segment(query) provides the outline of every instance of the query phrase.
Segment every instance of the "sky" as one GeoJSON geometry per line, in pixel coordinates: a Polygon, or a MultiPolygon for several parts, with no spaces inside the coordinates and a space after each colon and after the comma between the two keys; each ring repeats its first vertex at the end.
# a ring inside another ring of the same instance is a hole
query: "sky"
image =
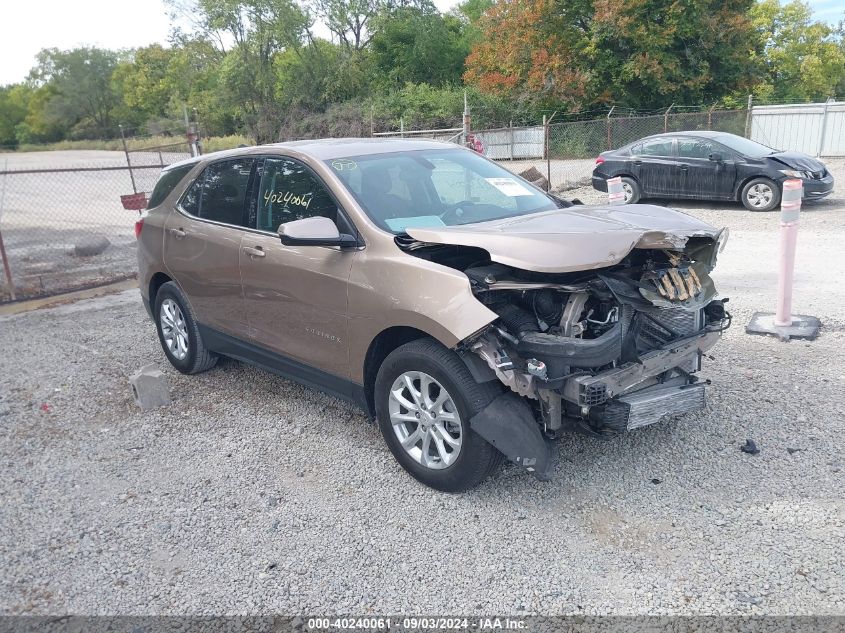
{"type": "MultiPolygon", "coordinates": [[[[34,64],[36,54],[43,48],[68,49],[84,45],[115,49],[137,47],[155,42],[166,43],[170,27],[166,8],[162,0],[135,0],[131,2],[110,0],[42,0],[6,3],[1,12],[3,28],[0,34],[0,85],[15,83],[24,79],[34,64]]],[[[843,16],[842,0],[810,0],[817,18],[835,23],[843,16]]],[[[457,0],[434,0],[441,12],[450,9],[457,0]]]]}

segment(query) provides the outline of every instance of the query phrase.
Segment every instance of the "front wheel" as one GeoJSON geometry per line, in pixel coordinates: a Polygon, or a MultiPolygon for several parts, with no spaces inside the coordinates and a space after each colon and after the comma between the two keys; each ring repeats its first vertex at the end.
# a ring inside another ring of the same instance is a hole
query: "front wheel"
{"type": "Polygon", "coordinates": [[[446,492],[463,492],[480,484],[501,461],[502,454],[470,428],[469,421],[501,392],[494,383],[477,384],[463,362],[456,354],[432,339],[419,339],[399,347],[387,356],[380,368],[375,383],[375,400],[378,423],[384,439],[399,464],[415,478],[429,487],[446,492]]]}
{"type": "Polygon", "coordinates": [[[771,211],[779,204],[781,197],[780,187],[774,182],[767,178],[755,178],[747,183],[743,188],[741,195],[741,200],[744,206],[751,211],[760,212],[764,212],[771,211]]]}

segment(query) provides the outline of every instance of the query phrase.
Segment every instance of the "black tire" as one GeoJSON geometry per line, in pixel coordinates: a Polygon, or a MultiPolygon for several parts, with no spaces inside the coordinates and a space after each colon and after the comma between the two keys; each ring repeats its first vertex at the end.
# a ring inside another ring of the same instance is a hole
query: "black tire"
{"type": "Polygon", "coordinates": [[[185,374],[194,374],[203,372],[212,368],[218,362],[218,355],[207,350],[200,335],[195,314],[189,302],[177,284],[171,281],[164,284],[159,288],[155,296],[154,319],[162,348],[169,361],[176,369],[185,374]],[[166,343],[162,327],[162,306],[167,299],[175,302],[181,311],[184,320],[188,343],[186,356],[180,359],[173,354],[166,343]]]}
{"type": "Polygon", "coordinates": [[[631,190],[630,198],[624,203],[628,204],[635,204],[639,202],[642,194],[641,189],[637,181],[631,177],[623,176],[621,178],[623,185],[623,191],[626,186],[627,185],[631,190]]]}
{"type": "Polygon", "coordinates": [[[742,203],[748,210],[756,212],[767,212],[772,210],[780,204],[781,196],[781,189],[779,185],[768,178],[761,177],[752,179],[743,188],[740,197],[742,203]],[[766,204],[761,204],[762,200],[760,191],[765,192],[766,187],[771,193],[771,197],[766,204]]]}
{"type": "Polygon", "coordinates": [[[432,338],[414,340],[398,348],[388,355],[379,369],[375,384],[375,404],[378,423],[386,443],[400,465],[421,483],[440,491],[452,493],[464,492],[480,484],[501,463],[503,455],[470,428],[469,420],[501,393],[501,387],[496,382],[476,383],[464,363],[456,354],[432,338]],[[419,463],[404,449],[391,424],[389,409],[390,390],[395,380],[407,371],[421,371],[432,377],[445,388],[455,405],[460,418],[462,444],[454,463],[439,470],[434,470],[419,463]]]}

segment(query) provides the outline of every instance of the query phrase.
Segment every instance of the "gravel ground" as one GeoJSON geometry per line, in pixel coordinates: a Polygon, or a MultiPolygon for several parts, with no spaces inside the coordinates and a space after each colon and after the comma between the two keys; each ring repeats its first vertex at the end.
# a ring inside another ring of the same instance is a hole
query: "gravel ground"
{"type": "MultiPolygon", "coordinates": [[[[842,492],[845,481],[845,296],[842,292],[845,195],[841,186],[835,198],[804,213],[799,241],[796,311],[821,317],[825,329],[815,342],[785,342],[743,334],[752,312],[774,307],[778,214],[751,214],[736,206],[684,206],[687,211],[733,231],[715,276],[722,294],[730,297],[734,323],[702,373],[713,382],[706,412],[642,429],[606,443],[574,435],[559,442],[561,461],[550,483],[540,483],[509,465],[473,492],[455,497],[424,489],[403,473],[385,447],[376,428],[344,403],[239,363],[225,362],[206,374],[187,378],[169,368],[135,291],[0,319],[0,432],[0,613],[158,614],[325,613],[845,614],[845,503],[842,492]],[[158,362],[170,380],[174,402],[171,407],[143,414],[134,407],[126,376],[148,362],[158,362]],[[750,456],[738,448],[752,437],[762,452],[750,456]]],[[[845,160],[835,165],[840,183],[845,183],[845,160]]]]}

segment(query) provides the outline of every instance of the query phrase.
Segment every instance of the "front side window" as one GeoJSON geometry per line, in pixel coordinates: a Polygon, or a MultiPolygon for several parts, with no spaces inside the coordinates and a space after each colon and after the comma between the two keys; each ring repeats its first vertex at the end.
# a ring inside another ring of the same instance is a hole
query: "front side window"
{"type": "Polygon", "coordinates": [[[305,165],[291,159],[282,158],[276,159],[265,159],[259,190],[256,226],[259,230],[277,232],[280,225],[295,220],[320,216],[329,218],[336,223],[338,222],[338,209],[337,205],[324,186],[305,165]]]}
{"type": "Polygon", "coordinates": [[[713,143],[704,139],[678,139],[678,156],[682,158],[703,159],[707,159],[715,151],[713,143]]]}
{"type": "Polygon", "coordinates": [[[672,139],[655,139],[653,140],[643,142],[639,154],[645,156],[651,156],[672,157],[672,139]]]}
{"type": "Polygon", "coordinates": [[[503,168],[473,152],[455,149],[404,151],[334,159],[326,161],[372,220],[381,228],[396,234],[404,233],[407,228],[449,226],[503,219],[558,208],[552,199],[503,168]]]}
{"type": "Polygon", "coordinates": [[[187,190],[178,204],[184,212],[200,218],[237,226],[247,226],[246,205],[251,173],[255,163],[254,158],[240,158],[214,163],[207,167],[187,190]]]}

